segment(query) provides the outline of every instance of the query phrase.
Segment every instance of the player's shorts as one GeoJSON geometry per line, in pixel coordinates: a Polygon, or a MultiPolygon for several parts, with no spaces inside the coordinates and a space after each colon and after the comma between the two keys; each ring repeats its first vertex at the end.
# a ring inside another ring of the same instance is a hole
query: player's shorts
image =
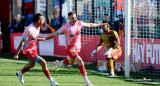
{"type": "Polygon", "coordinates": [[[66,50],[67,55],[74,60],[78,55],[79,57],[80,50],[66,50]]]}
{"type": "Polygon", "coordinates": [[[37,62],[38,63],[40,58],[41,58],[38,54],[36,50],[29,50],[31,51],[27,51],[24,55],[28,58],[28,61],[35,62],[37,62]]]}
{"type": "Polygon", "coordinates": [[[113,49],[111,53],[111,56],[112,54],[113,58],[117,58],[115,60],[119,58],[117,57],[120,57],[122,53],[122,50],[120,49],[113,49]]]}

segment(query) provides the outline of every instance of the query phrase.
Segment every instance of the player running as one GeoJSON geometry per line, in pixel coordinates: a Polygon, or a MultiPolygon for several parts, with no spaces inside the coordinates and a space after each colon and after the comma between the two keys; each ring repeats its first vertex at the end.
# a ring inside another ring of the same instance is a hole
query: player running
{"type": "Polygon", "coordinates": [[[104,55],[106,58],[107,59],[110,72],[110,73],[109,77],[113,77],[115,76],[114,69],[114,63],[121,55],[122,51],[120,45],[120,40],[118,35],[117,32],[109,29],[109,27],[110,29],[109,24],[103,24],[102,29],[103,27],[103,32],[100,37],[100,41],[95,50],[91,53],[91,57],[94,57],[95,53],[99,51],[101,48],[103,44],[103,41],[106,45],[107,50],[108,49],[104,54],[104,55]]]}
{"type": "Polygon", "coordinates": [[[22,41],[21,41],[14,57],[12,58],[17,59],[18,59],[18,56],[21,49],[23,50],[23,53],[28,59],[28,64],[25,65],[21,71],[17,72],[16,73],[19,78],[20,81],[23,85],[24,81],[23,78],[23,74],[25,73],[35,66],[35,62],[39,63],[42,67],[43,72],[48,79],[49,79],[51,86],[59,86],[59,84],[53,80],[51,76],[48,68],[47,67],[46,62],[43,58],[38,55],[37,50],[37,41],[43,41],[46,39],[44,38],[39,38],[40,27],[42,27],[45,23],[45,18],[42,14],[36,13],[38,14],[34,15],[33,23],[26,27],[23,33],[22,37],[22,41]],[[23,49],[22,48],[23,46],[23,49]]]}
{"type": "Polygon", "coordinates": [[[69,65],[70,63],[70,65],[74,64],[75,61],[79,66],[79,70],[84,79],[87,86],[93,86],[89,80],[88,80],[85,67],[84,68],[84,63],[80,56],[79,55],[81,47],[81,28],[84,27],[97,27],[101,25],[101,24],[85,23],[81,21],[78,21],[77,18],[76,13],[72,12],[69,12],[68,14],[68,18],[70,22],[65,24],[66,25],[63,25],[60,29],[55,32],[50,34],[46,39],[50,39],[58,35],[59,34],[63,33],[66,37],[66,47],[65,47],[67,55],[71,58],[69,59],[67,59],[63,60],[62,64],[69,65]]]}

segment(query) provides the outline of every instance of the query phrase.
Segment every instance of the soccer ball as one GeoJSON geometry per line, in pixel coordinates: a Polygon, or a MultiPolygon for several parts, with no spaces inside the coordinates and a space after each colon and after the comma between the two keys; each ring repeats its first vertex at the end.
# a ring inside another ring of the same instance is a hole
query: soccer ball
{"type": "Polygon", "coordinates": [[[103,72],[107,72],[107,70],[106,66],[100,66],[99,69],[99,71],[105,73],[103,72]]]}

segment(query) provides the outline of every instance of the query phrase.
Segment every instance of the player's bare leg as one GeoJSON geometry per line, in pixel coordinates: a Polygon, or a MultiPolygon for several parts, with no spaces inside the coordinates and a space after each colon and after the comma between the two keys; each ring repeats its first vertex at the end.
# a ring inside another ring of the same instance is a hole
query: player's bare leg
{"type": "Polygon", "coordinates": [[[86,84],[86,86],[93,86],[93,84],[91,84],[87,77],[86,70],[84,66],[84,63],[82,59],[80,59],[82,58],[78,56],[75,58],[75,62],[79,65],[79,68],[80,72],[84,79],[86,84]]]}
{"type": "Polygon", "coordinates": [[[39,63],[42,67],[43,72],[48,79],[49,79],[51,86],[59,86],[59,84],[55,81],[53,79],[50,74],[49,69],[47,67],[46,61],[42,58],[40,58],[39,61],[39,63]]]}
{"type": "Polygon", "coordinates": [[[23,78],[23,74],[28,71],[35,66],[35,62],[33,62],[29,61],[28,64],[25,65],[21,71],[17,72],[16,71],[16,75],[19,77],[19,81],[23,84],[24,82],[23,78]]]}

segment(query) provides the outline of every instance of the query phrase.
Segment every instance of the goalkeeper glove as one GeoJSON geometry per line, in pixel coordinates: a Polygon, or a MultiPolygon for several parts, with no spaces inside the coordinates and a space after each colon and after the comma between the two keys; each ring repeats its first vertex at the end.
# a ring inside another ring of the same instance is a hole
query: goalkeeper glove
{"type": "Polygon", "coordinates": [[[112,47],[103,55],[107,55],[110,54],[113,49],[112,47]]]}
{"type": "Polygon", "coordinates": [[[93,52],[92,50],[91,57],[94,58],[94,56],[97,51],[96,48],[93,52]]]}

